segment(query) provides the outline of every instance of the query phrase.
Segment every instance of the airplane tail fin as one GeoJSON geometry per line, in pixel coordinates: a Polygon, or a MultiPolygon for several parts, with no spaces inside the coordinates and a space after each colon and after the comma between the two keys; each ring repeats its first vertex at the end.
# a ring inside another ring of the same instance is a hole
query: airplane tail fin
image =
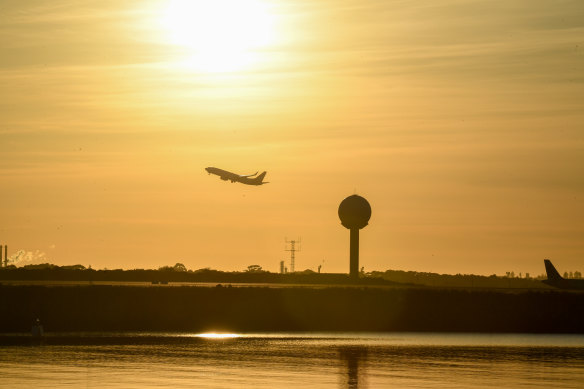
{"type": "Polygon", "coordinates": [[[252,180],[254,185],[260,185],[265,184],[263,181],[264,178],[267,172],[265,171],[259,175],[251,180],[251,182],[252,180]]]}
{"type": "Polygon", "coordinates": [[[549,259],[545,259],[544,261],[548,280],[554,281],[558,280],[562,280],[563,278],[558,272],[555,268],[554,266],[549,259]]]}

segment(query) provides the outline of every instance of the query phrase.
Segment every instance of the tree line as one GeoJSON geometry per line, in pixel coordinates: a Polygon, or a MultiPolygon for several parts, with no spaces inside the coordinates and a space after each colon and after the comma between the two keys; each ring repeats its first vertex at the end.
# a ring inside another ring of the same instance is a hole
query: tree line
{"type": "MultiPolygon", "coordinates": [[[[282,274],[265,271],[258,265],[251,265],[241,271],[223,271],[206,268],[191,270],[181,263],[163,266],[156,269],[102,269],[98,270],[78,264],[61,266],[48,263],[21,266],[10,266],[0,269],[0,280],[89,281],[116,281],[139,282],[213,282],[228,283],[232,282],[255,283],[291,283],[340,284],[352,282],[347,274],[317,273],[309,269],[298,272],[282,274]]],[[[528,273],[515,276],[515,272],[508,272],[502,276],[493,275],[487,276],[468,274],[443,274],[424,272],[394,270],[361,272],[359,282],[377,284],[394,284],[421,285],[433,287],[535,288],[549,288],[541,282],[547,276],[530,277],[528,273]]],[[[579,272],[567,272],[566,278],[577,278],[582,276],[579,272]]]]}

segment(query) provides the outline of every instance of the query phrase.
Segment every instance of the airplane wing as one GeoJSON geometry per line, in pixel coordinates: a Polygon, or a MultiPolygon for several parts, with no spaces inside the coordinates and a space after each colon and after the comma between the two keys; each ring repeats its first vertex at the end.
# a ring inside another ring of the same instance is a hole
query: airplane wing
{"type": "Polygon", "coordinates": [[[239,177],[252,177],[257,175],[258,173],[257,171],[256,173],[248,175],[239,175],[239,177]]]}

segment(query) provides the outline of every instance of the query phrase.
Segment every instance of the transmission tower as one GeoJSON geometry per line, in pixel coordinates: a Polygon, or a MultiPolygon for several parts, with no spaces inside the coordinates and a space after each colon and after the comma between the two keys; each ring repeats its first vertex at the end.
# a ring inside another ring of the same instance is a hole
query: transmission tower
{"type": "Polygon", "coordinates": [[[301,241],[300,238],[296,240],[287,241],[289,240],[285,239],[286,245],[285,251],[289,251],[291,253],[290,260],[290,271],[291,273],[295,272],[295,253],[301,251],[301,248],[296,246],[296,244],[300,244],[301,241]]]}

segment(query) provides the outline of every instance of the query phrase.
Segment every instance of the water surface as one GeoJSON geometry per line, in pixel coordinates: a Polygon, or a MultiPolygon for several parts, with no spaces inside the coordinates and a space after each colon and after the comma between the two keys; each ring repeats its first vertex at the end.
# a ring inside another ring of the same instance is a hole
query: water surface
{"type": "Polygon", "coordinates": [[[584,335],[430,334],[406,333],[368,334],[233,334],[229,335],[142,333],[77,333],[73,334],[49,334],[43,344],[32,343],[27,335],[0,337],[0,387],[7,388],[276,388],[300,387],[309,388],[514,388],[582,388],[584,381],[584,335]]]}

